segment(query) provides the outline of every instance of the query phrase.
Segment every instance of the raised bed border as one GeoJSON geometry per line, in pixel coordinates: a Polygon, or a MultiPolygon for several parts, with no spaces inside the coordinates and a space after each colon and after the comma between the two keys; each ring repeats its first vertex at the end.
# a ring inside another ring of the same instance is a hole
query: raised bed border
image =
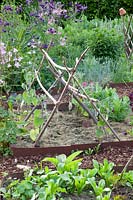
{"type": "MultiPolygon", "coordinates": [[[[31,156],[36,155],[34,156],[41,155],[47,155],[49,154],[53,156],[55,155],[62,154],[62,153],[68,155],[74,150],[86,150],[90,148],[94,148],[96,146],[100,144],[98,143],[90,143],[88,144],[76,144],[64,146],[59,146],[41,147],[19,147],[16,145],[11,145],[10,147],[13,153],[13,156],[16,157],[27,156],[31,156]]],[[[105,142],[101,143],[101,148],[110,147],[121,147],[126,146],[133,147],[133,139],[131,142],[131,140],[129,141],[123,141],[105,142]]]]}
{"type": "MultiPolygon", "coordinates": [[[[87,150],[87,149],[96,147],[100,143],[92,143],[88,144],[75,144],[67,146],[62,146],[44,147],[32,147],[28,148],[24,147],[17,147],[16,145],[12,145],[10,146],[13,153],[13,156],[16,157],[35,156],[33,155],[37,156],[41,155],[48,156],[53,156],[57,155],[62,154],[70,155],[72,151],[81,150],[87,150]]],[[[131,140],[129,141],[123,141],[107,142],[101,143],[101,144],[100,148],[113,147],[132,147],[133,149],[133,139],[131,142],[131,140]]],[[[123,170],[124,166],[120,165],[122,166],[114,166],[114,170],[117,172],[121,172],[123,170]]],[[[127,171],[132,170],[133,170],[133,165],[131,165],[127,167],[127,171]]]]}

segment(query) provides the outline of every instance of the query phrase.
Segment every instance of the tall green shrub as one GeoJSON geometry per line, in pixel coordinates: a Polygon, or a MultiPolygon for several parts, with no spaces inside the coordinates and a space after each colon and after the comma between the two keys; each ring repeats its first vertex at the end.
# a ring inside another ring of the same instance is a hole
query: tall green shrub
{"type": "Polygon", "coordinates": [[[118,34],[118,32],[114,29],[110,29],[110,30],[106,27],[98,27],[98,28],[94,30],[93,35],[93,39],[92,37],[90,48],[91,46],[92,53],[95,57],[97,59],[101,61],[99,62],[103,62],[108,59],[112,59],[114,60],[118,59],[122,52],[123,47],[124,43],[123,42],[123,38],[122,34],[118,34]]]}

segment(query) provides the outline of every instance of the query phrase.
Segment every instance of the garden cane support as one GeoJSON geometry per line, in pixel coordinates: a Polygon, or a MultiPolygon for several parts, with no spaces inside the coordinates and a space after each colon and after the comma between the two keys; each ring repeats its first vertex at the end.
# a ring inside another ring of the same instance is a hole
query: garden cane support
{"type": "MultiPolygon", "coordinates": [[[[90,102],[93,107],[97,112],[105,123],[109,128],[113,134],[118,140],[119,142],[120,140],[120,139],[116,132],[111,126],[109,123],[101,113],[97,107],[94,102],[96,101],[92,99],[87,95],[87,94],[83,88],[79,83],[75,76],[73,76],[73,78],[76,82],[83,92],[84,97],[90,102]]],[[[54,70],[59,74],[55,76],[59,77],[60,72],[61,73],[60,71],[56,69],[56,65],[52,60],[51,62],[51,58],[45,54],[47,59],[52,66],[54,70]]],[[[62,77],[60,80],[63,84],[64,86],[65,82],[63,78],[62,77]]],[[[58,69],[62,69],[60,68],[64,69],[63,67],[59,66],[58,65],[58,69]]],[[[70,74],[68,68],[66,69],[70,77],[70,74]]],[[[94,116],[93,118],[92,118],[95,123],[95,121],[94,116]]],[[[68,88],[69,90],[69,87],[68,88]]],[[[76,93],[75,94],[76,96],[76,93]]]]}
{"type": "MultiPolygon", "coordinates": [[[[75,65],[73,68],[69,68],[66,66],[64,67],[56,64],[50,57],[47,52],[42,49],[41,49],[44,55],[43,55],[50,64],[50,65],[49,69],[56,79],[55,83],[58,82],[62,83],[64,86],[64,88],[60,95],[58,100],[56,101],[53,97],[43,86],[40,80],[38,75],[38,71],[35,71],[35,78],[38,82],[41,88],[44,92],[52,101],[54,105],[54,107],[47,121],[43,125],[38,136],[35,141],[34,146],[38,146],[38,143],[47,127],[55,113],[57,109],[60,104],[63,97],[67,89],[71,93],[75,99],[80,105],[89,115],[93,120],[95,124],[97,124],[97,120],[95,117],[87,107],[85,104],[80,101],[80,98],[83,98],[88,99],[88,100],[93,107],[97,112],[101,118],[109,128],[116,138],[120,141],[120,139],[115,131],[101,113],[95,104],[96,99],[94,99],[90,98],[86,92],[80,84],[77,79],[75,75],[77,68],[83,57],[88,50],[90,48],[87,48],[81,55],[79,59],[77,60],[75,65]],[[79,90],[71,85],[71,80],[73,80],[76,82],[77,86],[81,89],[83,93],[79,92],[79,90]],[[62,70],[63,71],[65,71],[68,73],[68,77],[67,81],[64,79],[62,70]]],[[[27,120],[35,110],[37,108],[33,108],[29,116],[28,115],[26,120],[27,120]]]]}
{"type": "MultiPolygon", "coordinates": [[[[73,91],[73,90],[70,86],[69,84],[68,88],[67,88],[70,93],[71,94],[72,94],[74,98],[79,104],[88,114],[93,120],[94,123],[97,124],[97,120],[94,115],[93,115],[89,109],[85,104],[81,102],[80,98],[83,97],[81,98],[85,98],[85,96],[80,94],[80,93],[73,91]]],[[[59,79],[59,75],[57,70],[56,72],[54,71],[50,68],[51,69],[49,69],[54,76],[64,85],[65,85],[65,82],[63,78],[64,77],[60,77],[59,79]]],[[[90,99],[94,101],[94,99],[91,99],[90,97],[90,99]]]]}
{"type": "MultiPolygon", "coordinates": [[[[51,120],[53,116],[56,111],[56,110],[62,99],[67,89],[69,84],[70,84],[70,82],[72,79],[74,75],[74,73],[75,73],[78,66],[83,57],[86,53],[88,51],[88,47],[81,55],[79,59],[75,61],[77,62],[76,63],[74,67],[71,71],[71,73],[63,90],[57,102],[55,101],[53,101],[55,105],[53,110],[50,116],[47,121],[44,125],[37,138],[35,142],[34,146],[38,146],[38,143],[44,132],[51,120]]],[[[51,97],[45,89],[44,92],[50,97],[51,99],[51,97]]],[[[41,84],[41,82],[37,82],[41,85],[39,86],[43,86],[41,84]]],[[[36,73],[36,78],[38,78],[37,74],[36,73]]],[[[38,81],[40,80],[38,79],[37,79],[38,81]]]]}

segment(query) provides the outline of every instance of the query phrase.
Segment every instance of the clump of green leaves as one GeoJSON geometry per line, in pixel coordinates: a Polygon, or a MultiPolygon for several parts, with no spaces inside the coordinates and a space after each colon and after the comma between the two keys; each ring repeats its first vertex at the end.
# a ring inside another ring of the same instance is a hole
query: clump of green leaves
{"type": "Polygon", "coordinates": [[[84,155],[88,155],[97,154],[99,152],[100,148],[100,145],[102,144],[99,144],[93,148],[91,148],[84,150],[84,155]]]}
{"type": "MultiPolygon", "coordinates": [[[[122,98],[119,97],[116,91],[116,89],[110,88],[107,87],[103,88],[98,84],[93,84],[93,87],[89,86],[88,86],[85,88],[84,88],[87,94],[91,97],[98,100],[96,103],[97,106],[100,112],[108,119],[112,121],[116,121],[119,122],[124,121],[130,112],[131,111],[130,106],[129,98],[127,96],[123,96],[122,98]]],[[[98,117],[97,114],[93,108],[89,103],[88,105],[88,101],[86,101],[83,103],[87,104],[94,114],[98,117]]],[[[82,111],[82,108],[80,112],[86,116],[87,114],[86,112],[82,111]]],[[[75,103],[75,101],[72,102],[75,103]]]]}
{"type": "Polygon", "coordinates": [[[20,133],[20,129],[17,126],[16,122],[12,120],[12,118],[9,112],[2,107],[0,107],[0,154],[6,155],[10,153],[11,153],[10,150],[9,146],[10,144],[14,144],[16,142],[16,138],[19,133],[20,133]]]}
{"type": "Polygon", "coordinates": [[[67,172],[71,172],[76,173],[80,165],[82,160],[81,158],[76,160],[73,159],[80,154],[81,154],[82,151],[79,151],[75,152],[69,156],[67,158],[65,154],[60,155],[55,158],[50,158],[52,157],[46,158],[45,158],[41,161],[44,162],[48,161],[50,162],[55,165],[55,166],[58,171],[58,172],[63,173],[67,171],[67,172]]]}
{"type": "MultiPolygon", "coordinates": [[[[120,179],[121,175],[117,174],[115,175],[113,170],[114,164],[109,162],[105,159],[102,163],[98,163],[95,159],[93,162],[93,169],[80,169],[81,159],[75,159],[83,151],[78,151],[73,153],[68,157],[64,154],[54,157],[47,157],[43,159],[40,165],[26,173],[23,180],[17,180],[13,181],[5,188],[1,188],[3,195],[7,200],[10,199],[14,200],[25,199],[53,200],[58,199],[63,199],[64,193],[69,199],[69,194],[76,194],[80,195],[84,192],[87,192],[88,196],[93,194],[94,198],[97,200],[110,200],[111,198],[112,189],[120,179]],[[47,167],[43,168],[43,162],[51,162],[55,167],[54,171],[47,167]],[[113,181],[116,177],[117,181],[113,181]]],[[[120,185],[131,187],[133,186],[132,172],[124,172],[124,173],[119,184],[120,185]]]]}
{"type": "Polygon", "coordinates": [[[130,111],[130,109],[129,98],[127,96],[123,96],[122,98],[119,97],[115,89],[106,87],[104,88],[103,88],[97,84],[96,85],[94,89],[90,95],[99,100],[97,103],[97,105],[101,112],[102,113],[110,119],[110,120],[119,122],[124,121],[124,120],[128,115],[130,111]]]}
{"type": "Polygon", "coordinates": [[[95,57],[96,58],[102,62],[106,61],[107,59],[111,59],[115,60],[118,59],[122,51],[123,41],[122,34],[118,35],[118,32],[113,29],[111,30],[107,28],[103,27],[102,28],[102,29],[98,27],[99,28],[95,29],[94,37],[94,41],[92,42],[91,47],[93,54],[95,57]]]}

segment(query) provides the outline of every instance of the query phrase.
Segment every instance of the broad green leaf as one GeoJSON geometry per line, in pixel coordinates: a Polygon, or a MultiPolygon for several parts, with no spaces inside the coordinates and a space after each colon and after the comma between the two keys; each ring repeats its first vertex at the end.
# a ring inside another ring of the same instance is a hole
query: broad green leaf
{"type": "Polygon", "coordinates": [[[61,155],[56,156],[57,160],[62,163],[64,163],[65,162],[67,158],[65,154],[61,154],[61,155]]]}
{"type": "Polygon", "coordinates": [[[39,133],[39,128],[35,129],[34,131],[34,129],[30,130],[30,138],[34,141],[35,141],[37,136],[39,133]]]}
{"type": "Polygon", "coordinates": [[[32,103],[35,107],[38,103],[38,99],[35,97],[33,97],[32,99],[32,103]]]}
{"type": "Polygon", "coordinates": [[[93,166],[94,168],[99,169],[99,163],[95,160],[93,160],[93,166]]]}
{"type": "Polygon", "coordinates": [[[96,135],[98,138],[102,137],[104,133],[103,130],[99,129],[96,129],[96,135]]]}
{"type": "Polygon", "coordinates": [[[98,186],[104,188],[105,186],[105,180],[101,179],[98,184],[98,186]]]}
{"type": "Polygon", "coordinates": [[[40,162],[48,162],[46,161],[50,162],[57,167],[58,162],[59,162],[57,158],[45,157],[47,158],[45,158],[40,162]]]}
{"type": "Polygon", "coordinates": [[[37,109],[34,111],[34,116],[36,117],[40,117],[41,113],[41,110],[37,109]]]}
{"type": "Polygon", "coordinates": [[[69,163],[70,162],[80,154],[84,151],[78,151],[71,154],[71,155],[67,157],[66,162],[67,163],[69,163]]]}
{"type": "Polygon", "coordinates": [[[41,126],[43,124],[44,120],[43,118],[38,117],[34,117],[34,126],[37,127],[41,126]]]}

